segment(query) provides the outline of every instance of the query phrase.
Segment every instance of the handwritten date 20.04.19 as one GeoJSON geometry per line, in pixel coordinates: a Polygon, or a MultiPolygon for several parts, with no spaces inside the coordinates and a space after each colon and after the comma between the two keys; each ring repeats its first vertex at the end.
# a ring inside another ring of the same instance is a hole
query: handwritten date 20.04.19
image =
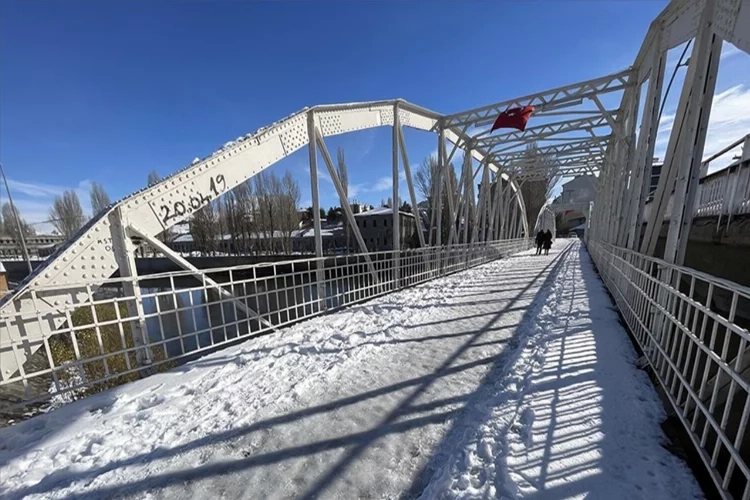
{"type": "Polygon", "coordinates": [[[198,210],[209,203],[215,197],[217,197],[226,190],[226,181],[222,173],[210,178],[210,185],[207,193],[198,193],[191,196],[186,204],[184,200],[179,200],[170,205],[164,204],[159,207],[159,216],[163,224],[188,213],[191,213],[198,210]]]}

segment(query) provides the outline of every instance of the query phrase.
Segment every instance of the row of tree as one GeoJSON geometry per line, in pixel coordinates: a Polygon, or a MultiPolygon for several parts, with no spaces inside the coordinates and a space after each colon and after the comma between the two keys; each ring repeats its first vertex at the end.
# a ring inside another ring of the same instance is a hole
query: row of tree
{"type": "MultiPolygon", "coordinates": [[[[52,224],[57,232],[65,237],[69,237],[78,231],[86,221],[77,193],[71,189],[56,197],[50,210],[48,222],[52,224]]],[[[7,201],[0,210],[0,234],[19,240],[21,235],[31,236],[36,234],[35,228],[23,218],[16,207],[12,207],[7,201]]],[[[91,204],[94,212],[99,212],[111,204],[109,198],[101,185],[93,183],[90,189],[91,204]]]]}
{"type": "MultiPolygon", "coordinates": [[[[263,172],[211,202],[194,213],[188,224],[195,248],[205,254],[212,254],[222,249],[219,243],[228,237],[235,251],[246,253],[257,251],[273,252],[278,251],[291,252],[291,233],[298,225],[297,207],[300,199],[299,186],[289,172],[280,178],[274,173],[263,172]]],[[[50,222],[61,235],[70,237],[82,228],[87,221],[76,191],[70,190],[56,197],[50,212],[50,222]]],[[[107,194],[101,185],[93,183],[90,190],[90,199],[93,213],[97,214],[109,207],[111,203],[107,194]]],[[[179,234],[172,228],[168,228],[157,236],[167,244],[172,243],[179,234]]],[[[147,177],[147,185],[152,186],[160,182],[162,178],[153,170],[147,177]]]]}
{"type": "Polygon", "coordinates": [[[236,252],[243,254],[260,253],[291,253],[291,233],[299,227],[299,214],[300,190],[297,182],[288,171],[280,178],[275,173],[266,171],[239,185],[218,199],[213,201],[195,213],[189,223],[189,229],[195,249],[205,254],[212,254],[230,247],[236,252]],[[219,245],[226,240],[227,245],[219,245]]]}

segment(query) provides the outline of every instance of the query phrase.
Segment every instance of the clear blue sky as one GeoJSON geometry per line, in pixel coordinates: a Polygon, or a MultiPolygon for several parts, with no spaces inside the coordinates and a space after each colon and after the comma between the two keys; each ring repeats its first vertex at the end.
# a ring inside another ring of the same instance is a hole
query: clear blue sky
{"type": "MultiPolygon", "coordinates": [[[[4,2],[0,7],[0,153],[24,216],[42,221],[53,196],[64,188],[77,188],[84,193],[90,180],[102,183],[114,200],[142,187],[151,169],[165,175],[212,151],[220,145],[309,105],[401,97],[439,112],[452,112],[625,69],[633,60],[651,21],[666,4],[665,0],[616,1],[493,1],[478,2],[418,1],[345,2],[52,1],[4,2]]],[[[391,192],[381,178],[390,174],[390,131],[382,129],[329,140],[329,148],[344,147],[358,198],[375,204],[391,192]]],[[[305,151],[285,160],[277,169],[293,171],[303,188],[303,202],[310,200],[305,151]]],[[[414,132],[406,136],[412,164],[435,150],[435,137],[414,132]]],[[[338,205],[332,185],[322,181],[323,206],[338,205]]]]}

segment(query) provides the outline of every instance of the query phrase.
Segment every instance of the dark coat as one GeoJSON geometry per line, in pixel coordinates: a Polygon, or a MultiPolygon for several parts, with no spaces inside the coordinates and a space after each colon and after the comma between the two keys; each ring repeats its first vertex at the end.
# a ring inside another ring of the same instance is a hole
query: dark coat
{"type": "Polygon", "coordinates": [[[544,232],[540,230],[537,234],[535,240],[537,246],[542,246],[545,240],[545,234],[544,232]]]}
{"type": "Polygon", "coordinates": [[[544,238],[543,245],[544,249],[550,249],[552,244],[552,235],[551,231],[547,230],[544,234],[544,238]]]}

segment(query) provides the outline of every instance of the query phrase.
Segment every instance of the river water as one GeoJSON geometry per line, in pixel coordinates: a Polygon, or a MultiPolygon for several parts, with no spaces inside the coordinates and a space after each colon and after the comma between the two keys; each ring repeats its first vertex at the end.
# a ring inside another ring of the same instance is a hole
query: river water
{"type": "MultiPolygon", "coordinates": [[[[144,310],[149,338],[156,343],[164,341],[164,353],[169,358],[182,357],[192,352],[204,350],[225,342],[269,329],[252,316],[242,311],[230,297],[222,297],[217,289],[194,289],[189,287],[172,293],[171,288],[160,287],[156,288],[142,288],[144,310]]],[[[246,307],[258,313],[266,321],[274,325],[283,325],[320,312],[320,305],[316,283],[305,282],[299,277],[291,284],[292,277],[283,277],[273,280],[264,280],[235,287],[234,294],[246,307]]],[[[352,285],[346,279],[326,282],[326,308],[336,308],[351,300],[350,290],[360,288],[352,285]]]]}

